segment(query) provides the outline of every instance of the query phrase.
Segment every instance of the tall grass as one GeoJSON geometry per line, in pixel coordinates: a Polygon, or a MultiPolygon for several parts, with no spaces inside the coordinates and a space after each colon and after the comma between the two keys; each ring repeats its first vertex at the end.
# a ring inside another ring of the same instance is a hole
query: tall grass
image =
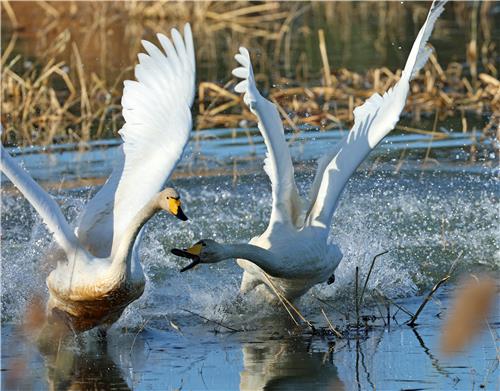
{"type": "MultiPolygon", "coordinates": [[[[155,40],[154,32],[167,32],[189,21],[192,25],[197,49],[199,91],[195,109],[197,129],[252,124],[254,119],[237,95],[232,92],[231,68],[235,65],[233,55],[241,44],[251,49],[259,83],[270,99],[277,104],[287,127],[299,131],[301,124],[310,124],[325,129],[350,126],[352,110],[374,92],[382,92],[397,81],[411,43],[427,12],[427,4],[414,3],[280,2],[130,2],[122,3],[106,2],[3,2],[1,110],[4,142],[21,145],[79,142],[84,145],[88,140],[115,136],[122,123],[120,101],[123,79],[132,78],[137,53],[141,50],[140,39],[155,40]],[[393,45],[401,45],[405,50],[396,50],[393,45]]],[[[412,121],[406,129],[424,130],[420,124],[422,116],[459,119],[461,131],[471,130],[471,114],[492,114],[488,120],[479,119],[480,129],[491,133],[497,128],[500,110],[500,84],[496,67],[495,28],[491,4],[486,2],[479,4],[450,3],[432,36],[438,51],[412,86],[413,90],[407,108],[412,121]],[[456,39],[457,27],[467,32],[456,39]],[[442,52],[446,62],[439,59],[442,52]]]]}

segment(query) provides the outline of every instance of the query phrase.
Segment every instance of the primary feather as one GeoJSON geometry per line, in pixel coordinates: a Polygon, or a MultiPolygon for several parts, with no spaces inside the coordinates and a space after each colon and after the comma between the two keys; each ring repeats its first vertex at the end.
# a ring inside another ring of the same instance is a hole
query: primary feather
{"type": "Polygon", "coordinates": [[[300,199],[294,177],[294,171],[288,145],[285,139],[282,122],[276,106],[261,95],[256,86],[251,62],[248,50],[241,46],[240,53],[236,54],[235,58],[241,66],[233,70],[233,76],[244,79],[236,85],[235,91],[244,94],[244,101],[249,108],[256,116],[258,120],[258,127],[264,139],[267,149],[266,157],[264,161],[264,169],[271,181],[273,200],[273,208],[271,213],[270,226],[276,222],[281,223],[289,223],[296,226],[300,224],[300,220],[302,208],[300,199]]]}
{"type": "Polygon", "coordinates": [[[334,149],[319,160],[316,175],[310,192],[311,204],[305,223],[326,228],[330,226],[333,214],[340,196],[348,180],[357,168],[370,152],[395,126],[404,107],[409,90],[409,82],[424,65],[430,55],[430,49],[425,46],[437,19],[442,12],[446,1],[435,1],[432,5],[426,20],[419,33],[412,47],[401,77],[394,87],[382,96],[377,93],[373,94],[364,104],[354,110],[354,125],[349,133],[334,149]]]}
{"type": "Polygon", "coordinates": [[[116,251],[121,236],[133,217],[163,186],[181,157],[192,127],[190,108],[193,102],[195,87],[195,66],[194,47],[190,28],[188,23],[184,30],[184,41],[177,30],[172,29],[173,44],[164,34],[157,35],[164,52],[148,41],[142,41],[147,54],[139,53],[139,63],[134,70],[137,81],[125,81],[122,102],[125,124],[119,132],[123,141],[113,173],[103,187],[89,203],[79,221],[77,233],[82,243],[96,256],[108,256],[116,251]]]}

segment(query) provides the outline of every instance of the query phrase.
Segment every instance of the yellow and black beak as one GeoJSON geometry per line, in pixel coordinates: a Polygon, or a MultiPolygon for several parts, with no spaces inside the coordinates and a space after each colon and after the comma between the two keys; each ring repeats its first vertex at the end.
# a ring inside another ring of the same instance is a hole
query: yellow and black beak
{"type": "Polygon", "coordinates": [[[194,260],[190,264],[180,270],[181,273],[192,268],[201,263],[200,255],[202,248],[202,244],[198,243],[187,249],[177,249],[175,248],[171,250],[171,253],[175,255],[194,260]]]}
{"type": "Polygon", "coordinates": [[[181,220],[184,221],[188,220],[187,216],[183,213],[181,206],[181,201],[177,198],[170,198],[168,204],[170,214],[171,213],[176,217],[181,220]]]}

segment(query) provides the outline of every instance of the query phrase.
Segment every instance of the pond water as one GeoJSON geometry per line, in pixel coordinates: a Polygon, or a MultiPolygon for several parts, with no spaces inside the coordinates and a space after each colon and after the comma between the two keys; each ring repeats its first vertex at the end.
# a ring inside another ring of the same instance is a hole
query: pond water
{"type": "MultiPolygon", "coordinates": [[[[106,346],[99,343],[92,332],[57,348],[57,354],[44,353],[25,336],[21,326],[32,297],[47,297],[45,279],[52,268],[45,256],[52,246],[48,232],[31,206],[2,175],[1,251],[2,389],[269,390],[454,390],[499,389],[497,337],[500,327],[500,315],[496,311],[490,318],[491,333],[485,329],[467,350],[452,357],[441,354],[441,327],[461,275],[472,272],[500,275],[498,163],[493,139],[480,131],[491,117],[466,111],[469,132],[453,131],[464,127],[459,112],[433,134],[391,133],[350,180],[338,207],[330,236],[345,253],[333,285],[317,285],[297,303],[305,317],[319,328],[328,326],[321,310],[339,327],[352,321],[354,314],[354,282],[356,266],[364,279],[375,254],[390,250],[378,259],[368,283],[364,315],[376,316],[370,331],[342,339],[313,335],[306,329],[297,329],[282,308],[269,306],[251,294],[239,297],[241,270],[232,260],[180,274],[185,261],[170,254],[170,248],[188,245],[203,237],[225,242],[244,242],[266,229],[271,199],[269,180],[261,168],[265,147],[257,129],[209,129],[196,132],[170,183],[179,190],[189,222],[184,223],[160,213],[148,223],[140,251],[148,281],[144,295],[130,306],[109,332],[106,346]],[[457,263],[451,281],[437,293],[421,315],[417,327],[403,325],[409,317],[394,305],[389,305],[390,321],[385,320],[386,308],[376,291],[414,313],[432,286],[457,263]]],[[[225,20],[221,13],[237,3],[209,2],[206,9],[196,9],[202,3],[178,2],[163,3],[117,2],[10,2],[15,17],[2,11],[1,47],[12,45],[11,59],[21,55],[13,70],[23,75],[51,61],[65,61],[63,71],[76,78],[75,47],[79,50],[86,77],[93,73],[107,85],[121,86],[122,79],[131,77],[141,39],[154,40],[154,34],[191,21],[197,48],[198,80],[226,84],[238,45],[250,47],[266,88],[290,84],[317,85],[323,76],[318,30],[323,28],[331,70],[343,68],[363,73],[370,68],[386,66],[392,70],[401,67],[429,5],[416,2],[316,2],[276,3],[276,8],[225,20]],[[149,6],[154,14],[143,17],[137,16],[149,6]]],[[[67,144],[7,149],[56,199],[71,222],[110,174],[120,140],[106,138],[81,145],[67,144]]],[[[431,38],[442,67],[455,61],[468,69],[466,46],[477,37],[478,49],[491,48],[500,30],[498,3],[450,2],[431,38]],[[476,32],[473,15],[480,20],[476,32]]],[[[347,130],[320,131],[314,128],[301,128],[300,134],[288,133],[300,191],[305,197],[314,176],[315,160],[345,135],[347,130]]],[[[424,116],[421,123],[405,123],[421,129],[433,129],[433,120],[424,116]]],[[[69,93],[61,81],[52,86],[64,97],[69,93]]],[[[116,137],[110,125],[103,134],[116,137]]],[[[477,60],[480,73],[486,64],[477,60]]]]}
{"type": "MultiPolygon", "coordinates": [[[[340,340],[310,335],[291,326],[283,309],[270,307],[251,295],[238,297],[241,270],[232,260],[179,274],[186,261],[170,255],[169,248],[187,245],[202,237],[242,243],[265,229],[270,210],[270,185],[262,170],[263,144],[255,129],[217,129],[196,133],[171,184],[180,191],[189,220],[186,224],[162,214],[156,216],[148,223],[141,251],[148,280],[145,295],[131,305],[111,330],[107,346],[98,345],[92,333],[60,349],[58,355],[44,355],[23,336],[19,328],[27,304],[34,295],[47,295],[44,281],[52,267],[43,260],[51,241],[39,218],[23,197],[4,180],[2,187],[2,389],[66,389],[72,387],[103,389],[181,389],[185,390],[336,389],[458,389],[498,389],[498,371],[494,338],[485,330],[467,351],[451,358],[440,354],[440,330],[455,283],[440,291],[425,309],[416,328],[402,325],[408,317],[391,305],[391,323],[378,319],[373,330],[356,338],[340,340]],[[245,331],[233,332],[214,322],[245,331]]],[[[359,266],[363,279],[375,254],[390,250],[377,261],[368,285],[366,314],[377,315],[386,311],[372,293],[376,290],[414,312],[426,292],[445,275],[458,257],[454,280],[465,271],[498,273],[500,258],[498,238],[498,198],[500,194],[492,145],[468,133],[450,133],[446,139],[433,140],[427,135],[391,135],[374,152],[349,183],[336,213],[330,238],[339,244],[345,256],[337,271],[334,285],[318,285],[298,302],[299,309],[318,326],[327,326],[321,310],[336,324],[342,325],[353,313],[353,286],[355,266],[359,266]]],[[[65,214],[72,221],[110,172],[117,145],[115,140],[96,142],[83,151],[74,145],[58,145],[47,148],[9,149],[16,159],[57,198],[65,214]]],[[[297,137],[289,133],[300,192],[306,195],[314,173],[314,158],[333,146],[343,133],[306,129],[297,137]]],[[[493,334],[500,329],[498,312],[490,320],[493,334]]]]}

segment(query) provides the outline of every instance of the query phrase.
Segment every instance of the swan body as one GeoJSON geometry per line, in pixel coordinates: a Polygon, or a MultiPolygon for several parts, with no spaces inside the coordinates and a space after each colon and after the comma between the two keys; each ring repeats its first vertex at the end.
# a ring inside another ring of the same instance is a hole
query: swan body
{"type": "Polygon", "coordinates": [[[190,25],[184,27],[184,40],[178,30],[172,29],[172,41],[162,34],[157,35],[164,52],[150,42],[142,41],[148,54],[139,53],[139,63],[134,70],[137,81],[125,81],[122,103],[125,124],[119,132],[123,140],[116,165],[109,179],[89,203],[79,218],[75,231],[70,227],[56,202],[1,147],[1,170],[24,195],[42,218],[60,249],[55,251],[57,266],[46,279],[49,292],[47,307],[49,319],[61,319],[77,333],[100,325],[108,326],[118,319],[127,305],[141,296],[144,290],[145,279],[138,252],[142,229],[149,219],[159,211],[164,210],[182,220],[187,219],[182,210],[179,195],[174,188],[162,189],[181,157],[189,138],[192,122],[190,109],[194,98],[195,66],[194,50],[190,25]]]}
{"type": "Polygon", "coordinates": [[[327,242],[326,237],[319,242],[318,235],[324,234],[313,227],[303,227],[299,229],[292,227],[281,227],[273,229],[271,235],[263,234],[252,239],[249,244],[265,249],[274,256],[273,265],[276,271],[272,270],[267,264],[258,265],[248,255],[245,259],[240,255],[237,260],[238,265],[244,269],[241,290],[243,294],[256,288],[270,301],[276,300],[276,296],[272,289],[268,289],[266,285],[260,286],[263,282],[272,283],[288,300],[293,300],[303,295],[313,286],[328,280],[332,276],[342,258],[342,254],[338,246],[327,242]]]}
{"type": "Polygon", "coordinates": [[[274,302],[278,297],[278,293],[288,300],[293,300],[301,296],[317,283],[334,281],[334,272],[343,257],[337,245],[328,243],[328,236],[337,202],[348,180],[373,148],[394,128],[405,105],[411,80],[425,64],[431,52],[426,45],[436,20],[443,10],[445,1],[434,1],[424,24],[413,45],[400,80],[382,96],[375,92],[362,106],[354,110],[354,127],[331,151],[319,159],[317,171],[310,192],[309,206],[301,200],[295,183],[293,167],[280,116],[275,105],[262,97],[256,87],[249,52],[243,47],[235,57],[241,66],[232,71],[236,77],[243,79],[234,89],[243,94],[244,101],[257,118],[258,126],[267,147],[267,155],[263,166],[271,181],[273,202],[269,225],[264,233],[254,238],[247,244],[220,244],[210,240],[202,240],[186,250],[172,249],[172,253],[194,260],[191,264],[180,271],[184,271],[200,263],[210,263],[236,258],[238,263],[244,270],[241,286],[242,293],[255,289],[274,302]]]}
{"type": "Polygon", "coordinates": [[[134,250],[134,243],[142,227],[153,215],[162,210],[170,212],[169,203],[169,196],[173,189],[167,188],[152,199],[134,218],[127,230],[119,250],[114,257],[96,258],[83,249],[78,249],[73,256],[64,261],[59,263],[58,267],[50,273],[46,281],[50,294],[47,306],[49,315],[61,317],[76,331],[84,331],[99,325],[110,325],[116,321],[128,304],[137,299],[142,295],[145,285],[145,279],[138,252],[134,250]]]}

